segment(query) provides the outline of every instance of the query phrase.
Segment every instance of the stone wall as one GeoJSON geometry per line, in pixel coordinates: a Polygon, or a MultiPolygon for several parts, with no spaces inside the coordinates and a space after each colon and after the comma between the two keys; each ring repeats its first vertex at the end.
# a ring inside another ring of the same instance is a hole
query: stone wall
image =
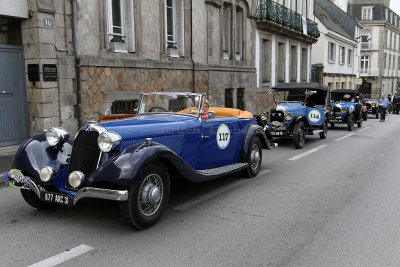
{"type": "MultiPolygon", "coordinates": [[[[193,87],[192,70],[155,69],[137,68],[105,67],[81,66],[81,91],[82,101],[81,105],[82,119],[83,123],[86,123],[89,116],[98,116],[106,111],[104,103],[104,93],[117,91],[122,92],[146,92],[170,90],[173,91],[186,91],[191,92],[193,87]]],[[[195,71],[195,92],[208,93],[208,71],[195,71]]],[[[119,94],[122,98],[125,94],[119,94]]]]}

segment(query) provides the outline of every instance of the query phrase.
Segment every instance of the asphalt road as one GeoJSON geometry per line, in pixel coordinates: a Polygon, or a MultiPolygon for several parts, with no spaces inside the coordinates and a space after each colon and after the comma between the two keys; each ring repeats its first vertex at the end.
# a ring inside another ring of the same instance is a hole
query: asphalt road
{"type": "Polygon", "coordinates": [[[318,136],[307,137],[305,147],[301,150],[295,150],[290,140],[281,140],[278,148],[272,151],[263,150],[263,162],[261,174],[253,179],[245,179],[239,176],[231,176],[214,181],[198,184],[181,181],[173,184],[169,206],[160,222],[148,230],[138,231],[120,222],[117,204],[113,202],[87,200],[72,208],[61,208],[39,212],[27,205],[16,189],[0,186],[0,266],[46,266],[63,261],[60,266],[385,266],[400,266],[400,116],[390,115],[385,123],[371,118],[362,127],[350,132],[343,125],[335,129],[330,129],[326,140],[320,140],[318,136]]]}

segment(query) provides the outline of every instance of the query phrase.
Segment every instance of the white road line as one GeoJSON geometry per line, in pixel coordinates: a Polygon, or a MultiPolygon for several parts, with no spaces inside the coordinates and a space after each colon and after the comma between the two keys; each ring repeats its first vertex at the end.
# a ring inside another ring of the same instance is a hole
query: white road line
{"type": "Polygon", "coordinates": [[[59,254],[49,258],[42,261],[29,266],[27,267],[52,267],[71,259],[80,255],[94,249],[94,248],[84,244],[80,245],[67,251],[65,251],[59,254]]]}
{"type": "Polygon", "coordinates": [[[340,141],[346,138],[350,137],[354,135],[353,133],[349,134],[348,134],[339,138],[333,140],[336,141],[340,141]]]}
{"type": "Polygon", "coordinates": [[[303,153],[288,159],[289,160],[294,161],[306,156],[313,153],[318,151],[328,146],[326,145],[322,145],[320,146],[319,146],[315,148],[303,153]]]}
{"type": "Polygon", "coordinates": [[[371,127],[365,127],[361,129],[360,128],[359,132],[362,132],[370,128],[371,127]]]}
{"type": "MultiPolygon", "coordinates": [[[[216,190],[210,192],[205,195],[201,196],[198,198],[189,201],[179,205],[176,206],[172,209],[179,211],[184,211],[206,202],[216,197],[220,196],[229,191],[241,186],[246,183],[252,180],[253,179],[242,179],[244,180],[239,180],[233,183],[231,183],[216,190]]],[[[271,172],[271,170],[261,170],[258,175],[259,176],[271,172]]]]}

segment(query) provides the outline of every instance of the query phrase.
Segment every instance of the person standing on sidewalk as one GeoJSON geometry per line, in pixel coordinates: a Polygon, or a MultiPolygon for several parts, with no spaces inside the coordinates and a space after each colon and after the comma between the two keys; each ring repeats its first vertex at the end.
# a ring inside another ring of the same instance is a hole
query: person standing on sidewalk
{"type": "Polygon", "coordinates": [[[386,96],[383,93],[378,101],[378,106],[380,110],[380,122],[385,121],[386,110],[387,110],[389,103],[389,99],[384,97],[386,96]]]}

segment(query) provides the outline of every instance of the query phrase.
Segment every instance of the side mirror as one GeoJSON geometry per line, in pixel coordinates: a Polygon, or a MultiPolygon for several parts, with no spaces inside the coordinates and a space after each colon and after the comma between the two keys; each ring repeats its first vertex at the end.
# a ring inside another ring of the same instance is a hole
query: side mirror
{"type": "Polygon", "coordinates": [[[209,111],[208,114],[208,119],[213,119],[217,116],[216,115],[215,111],[209,111]]]}

